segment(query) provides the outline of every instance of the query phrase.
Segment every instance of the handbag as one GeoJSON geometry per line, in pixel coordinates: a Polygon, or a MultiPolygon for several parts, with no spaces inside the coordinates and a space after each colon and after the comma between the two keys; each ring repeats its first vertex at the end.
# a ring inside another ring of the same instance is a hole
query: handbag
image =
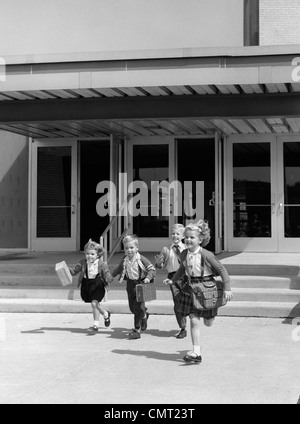
{"type": "Polygon", "coordinates": [[[154,300],[156,299],[156,289],[155,284],[154,282],[150,282],[146,284],[142,282],[136,285],[136,298],[137,302],[142,302],[154,300]]]}
{"type": "Polygon", "coordinates": [[[191,293],[192,297],[194,306],[197,309],[204,309],[206,310],[218,308],[222,306],[226,305],[227,301],[224,295],[224,290],[222,282],[218,281],[211,277],[207,278],[203,276],[204,272],[204,260],[202,255],[201,260],[201,278],[197,285],[194,285],[190,282],[189,284],[193,293],[191,293]]]}

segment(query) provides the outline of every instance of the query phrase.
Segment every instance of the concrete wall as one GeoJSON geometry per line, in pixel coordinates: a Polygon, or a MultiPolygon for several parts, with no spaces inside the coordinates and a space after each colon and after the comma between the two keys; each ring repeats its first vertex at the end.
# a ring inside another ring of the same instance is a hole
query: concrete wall
{"type": "Polygon", "coordinates": [[[49,0],[45,1],[37,0],[3,0],[1,5],[0,22],[0,55],[47,54],[78,52],[109,51],[199,47],[243,46],[243,0],[49,0]]]}
{"type": "Polygon", "coordinates": [[[300,44],[300,0],[260,0],[260,45],[300,44]]]}
{"type": "Polygon", "coordinates": [[[28,236],[27,232],[28,224],[28,143],[25,137],[2,131],[0,131],[0,225],[0,248],[27,248],[27,244],[28,236]]]}

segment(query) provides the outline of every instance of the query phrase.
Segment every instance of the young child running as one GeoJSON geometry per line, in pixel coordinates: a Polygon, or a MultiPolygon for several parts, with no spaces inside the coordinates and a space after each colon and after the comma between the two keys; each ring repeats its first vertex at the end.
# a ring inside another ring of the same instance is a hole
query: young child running
{"type": "Polygon", "coordinates": [[[124,252],[125,250],[125,256],[117,267],[112,273],[113,277],[120,275],[119,282],[126,280],[127,284],[126,288],[127,292],[129,307],[130,311],[134,314],[134,328],[129,335],[129,339],[139,339],[141,336],[141,331],[145,331],[147,328],[147,323],[149,315],[144,302],[137,302],[136,295],[136,285],[142,281],[145,283],[150,283],[155,277],[156,271],[154,265],[146,258],[138,252],[139,245],[138,242],[138,237],[135,235],[127,235],[123,240],[124,252]]]}
{"type": "MultiPolygon", "coordinates": [[[[168,272],[167,278],[171,279],[175,273],[179,268],[180,264],[180,254],[186,247],[182,240],[184,237],[184,231],[185,227],[181,224],[176,224],[172,226],[171,233],[171,242],[170,246],[166,247],[166,246],[161,250],[160,254],[155,256],[155,268],[166,268],[168,272]]],[[[186,317],[182,316],[182,314],[176,310],[176,303],[179,296],[180,291],[180,287],[181,281],[178,281],[170,286],[174,304],[174,312],[180,331],[176,334],[176,338],[180,339],[185,338],[187,334],[186,327],[186,317]]]]}
{"type": "Polygon", "coordinates": [[[200,319],[203,318],[205,326],[211,327],[218,312],[217,308],[208,310],[198,309],[194,303],[192,293],[192,288],[200,284],[202,263],[204,267],[203,277],[206,281],[213,280],[214,275],[220,275],[224,285],[224,295],[227,301],[231,300],[233,297],[230,287],[230,279],[226,270],[222,263],[217,259],[213,253],[205,249],[201,246],[209,231],[208,225],[203,219],[194,224],[188,224],[185,228],[185,243],[188,248],[181,253],[181,264],[178,270],[172,278],[164,281],[167,284],[173,284],[186,274],[188,278],[187,282],[181,289],[179,302],[177,304],[177,310],[185,316],[190,316],[191,332],[191,336],[193,347],[193,351],[184,356],[184,361],[197,363],[202,362],[200,340],[200,319]]]}
{"type": "Polygon", "coordinates": [[[113,279],[108,268],[107,263],[102,260],[102,258],[104,251],[103,247],[90,239],[84,247],[85,258],[81,260],[73,267],[69,267],[70,272],[73,276],[80,273],[78,280],[78,287],[81,286],[81,296],[83,301],[87,303],[91,303],[93,314],[94,323],[92,329],[94,331],[98,331],[99,327],[99,321],[100,313],[104,318],[104,323],[105,327],[110,327],[110,312],[105,310],[101,303],[105,295],[108,284],[112,282],[113,279]]]}

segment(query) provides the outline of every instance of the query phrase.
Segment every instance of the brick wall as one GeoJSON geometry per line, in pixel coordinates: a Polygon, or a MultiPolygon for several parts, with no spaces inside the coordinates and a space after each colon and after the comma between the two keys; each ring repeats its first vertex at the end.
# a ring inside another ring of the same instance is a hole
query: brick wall
{"type": "Polygon", "coordinates": [[[300,44],[300,0],[260,0],[259,16],[260,24],[260,29],[259,44],[263,45],[296,44],[300,44]]]}

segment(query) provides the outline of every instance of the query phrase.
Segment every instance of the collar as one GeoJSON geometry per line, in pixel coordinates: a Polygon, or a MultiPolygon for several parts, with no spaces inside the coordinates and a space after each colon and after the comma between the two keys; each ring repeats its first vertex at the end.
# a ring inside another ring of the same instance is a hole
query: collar
{"type": "Polygon", "coordinates": [[[194,255],[200,253],[201,253],[202,250],[200,245],[194,252],[192,252],[188,250],[188,254],[190,255],[194,255]]]}

